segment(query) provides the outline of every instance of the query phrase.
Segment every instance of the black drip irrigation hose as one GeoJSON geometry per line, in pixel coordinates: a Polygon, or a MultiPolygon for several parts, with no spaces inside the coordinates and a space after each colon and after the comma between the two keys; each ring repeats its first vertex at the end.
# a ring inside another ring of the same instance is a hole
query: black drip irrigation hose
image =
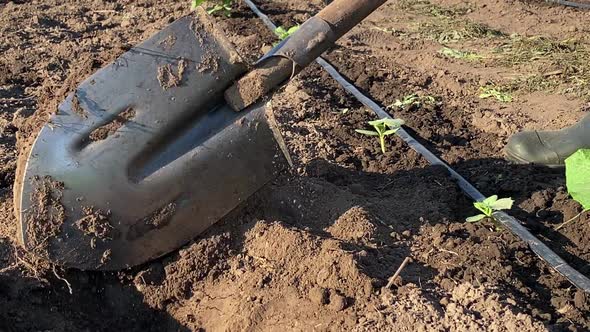
{"type": "MultiPolygon", "coordinates": [[[[493,214],[496,221],[500,223],[523,241],[527,243],[532,251],[555,270],[566,278],[574,285],[587,293],[590,293],[590,279],[574,269],[564,260],[531,233],[515,218],[504,212],[498,211],[493,214]]],[[[483,201],[486,197],[469,182],[442,160],[421,144],[404,129],[400,128],[396,134],[414,150],[424,157],[431,165],[437,165],[445,167],[449,173],[450,177],[453,178],[465,194],[475,201],[483,201]]],[[[315,61],[328,72],[330,76],[336,80],[345,90],[354,96],[357,100],[370,109],[380,118],[392,118],[389,114],[382,109],[378,104],[364,94],[355,86],[346,80],[334,67],[321,57],[315,61]]],[[[268,27],[274,32],[277,27],[268,16],[261,12],[255,4],[250,0],[243,0],[251,9],[264,23],[268,27]]]]}
{"type": "Polygon", "coordinates": [[[573,2],[572,1],[560,0],[545,0],[546,2],[551,3],[557,4],[565,6],[577,8],[582,9],[590,9],[590,4],[573,2]]]}

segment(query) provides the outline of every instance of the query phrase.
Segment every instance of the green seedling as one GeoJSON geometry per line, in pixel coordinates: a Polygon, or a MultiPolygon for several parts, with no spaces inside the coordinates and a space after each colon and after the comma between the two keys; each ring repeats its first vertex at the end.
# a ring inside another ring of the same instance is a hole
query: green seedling
{"type": "Polygon", "coordinates": [[[215,2],[214,4],[206,8],[207,13],[211,15],[218,13],[222,13],[228,17],[232,16],[231,15],[232,5],[235,0],[222,0],[218,1],[204,0],[192,0],[191,7],[193,10],[197,7],[201,5],[206,2],[215,2]]]}
{"type": "Polygon", "coordinates": [[[401,100],[397,99],[395,103],[389,106],[391,107],[395,107],[403,109],[406,107],[414,105],[420,107],[423,105],[434,105],[437,101],[435,97],[431,96],[419,96],[416,94],[411,94],[406,96],[401,100]]]}
{"type": "Polygon", "coordinates": [[[291,27],[288,29],[286,29],[281,26],[277,27],[274,31],[274,32],[278,37],[281,41],[286,39],[289,37],[299,29],[300,25],[296,25],[292,27],[291,27]]]}
{"type": "Polygon", "coordinates": [[[354,130],[358,133],[369,136],[375,136],[379,137],[380,144],[382,153],[385,154],[386,152],[385,141],[385,137],[393,134],[397,132],[401,127],[404,123],[404,121],[400,119],[383,118],[378,120],[370,121],[367,123],[375,129],[374,131],[358,129],[354,130]]]}
{"type": "Polygon", "coordinates": [[[506,92],[501,89],[494,86],[487,86],[483,87],[480,87],[480,91],[479,98],[484,99],[490,98],[494,98],[499,101],[504,103],[508,103],[513,101],[513,97],[510,93],[506,92]]]}
{"type": "Polygon", "coordinates": [[[508,210],[512,208],[514,201],[510,198],[506,198],[498,199],[498,195],[493,195],[480,202],[474,202],[474,207],[483,213],[481,214],[467,218],[466,219],[467,222],[478,222],[486,218],[490,218],[494,220],[493,213],[500,210],[508,210]]]}
{"type": "Polygon", "coordinates": [[[446,47],[444,47],[438,52],[442,55],[450,58],[461,59],[471,61],[481,60],[484,57],[473,52],[463,51],[446,47]]]}

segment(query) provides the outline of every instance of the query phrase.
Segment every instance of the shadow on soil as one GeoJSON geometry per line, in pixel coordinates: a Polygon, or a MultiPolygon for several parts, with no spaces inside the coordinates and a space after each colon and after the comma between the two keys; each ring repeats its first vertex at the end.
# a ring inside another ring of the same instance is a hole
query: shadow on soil
{"type": "Polygon", "coordinates": [[[45,282],[36,278],[28,278],[16,273],[0,273],[0,331],[19,331],[110,331],[114,330],[135,331],[189,331],[164,312],[149,308],[143,301],[143,296],[131,286],[126,285],[114,275],[76,271],[69,271],[64,276],[72,286],[72,294],[70,294],[64,281],[52,277],[45,282]]]}

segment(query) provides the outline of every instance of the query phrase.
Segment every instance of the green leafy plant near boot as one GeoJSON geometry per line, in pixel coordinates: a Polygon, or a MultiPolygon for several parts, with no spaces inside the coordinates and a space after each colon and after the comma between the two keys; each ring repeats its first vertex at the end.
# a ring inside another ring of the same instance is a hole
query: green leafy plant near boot
{"type": "Polygon", "coordinates": [[[590,149],[580,149],[565,160],[566,172],[566,182],[568,193],[574,200],[582,205],[583,211],[574,217],[558,226],[556,229],[562,228],[578,218],[584,213],[590,211],[590,149]]]}
{"type": "Polygon", "coordinates": [[[377,136],[379,139],[382,153],[385,154],[386,152],[385,141],[385,137],[393,134],[397,132],[401,127],[404,123],[404,121],[400,119],[382,118],[382,119],[371,121],[367,123],[375,129],[373,131],[369,130],[358,129],[354,130],[358,133],[369,136],[377,136]]]}
{"type": "Polygon", "coordinates": [[[207,13],[210,14],[222,13],[228,17],[232,16],[231,15],[232,5],[235,0],[221,0],[217,1],[207,0],[192,0],[191,7],[193,10],[197,7],[201,5],[206,2],[209,3],[213,3],[212,5],[206,8],[207,13]]]}
{"type": "Polygon", "coordinates": [[[508,210],[512,208],[514,201],[510,198],[505,198],[499,199],[497,195],[493,195],[480,202],[474,202],[474,207],[483,213],[465,219],[468,222],[478,222],[486,218],[490,218],[495,221],[493,214],[495,211],[504,210],[508,210]]]}

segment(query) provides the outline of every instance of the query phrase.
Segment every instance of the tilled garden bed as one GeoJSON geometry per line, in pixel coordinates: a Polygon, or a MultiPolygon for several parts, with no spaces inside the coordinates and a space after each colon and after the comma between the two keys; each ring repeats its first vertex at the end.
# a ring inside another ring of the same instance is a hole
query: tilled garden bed
{"type": "MultiPolygon", "coordinates": [[[[2,8],[0,47],[1,151],[3,162],[0,180],[3,189],[0,228],[0,325],[0,330],[109,330],[114,327],[131,330],[431,330],[438,331],[497,330],[501,331],[590,330],[590,299],[537,257],[519,238],[489,222],[465,223],[465,218],[477,212],[441,166],[432,166],[397,137],[389,137],[384,155],[375,139],[358,134],[375,115],[346,92],[318,64],[310,66],[268,101],[296,165],[203,235],[179,251],[144,266],[113,274],[57,270],[27,254],[15,244],[11,189],[17,152],[76,83],[167,23],[189,12],[189,4],[168,1],[135,3],[90,1],[85,5],[49,1],[41,4],[11,2],[2,8]],[[412,258],[390,290],[384,287],[406,257],[412,258]]],[[[566,192],[563,171],[509,164],[501,152],[509,136],[522,128],[558,128],[575,122],[586,110],[590,96],[587,86],[559,77],[537,75],[545,66],[568,62],[580,67],[573,53],[585,51],[589,13],[533,2],[390,1],[345,37],[324,58],[394,117],[404,119],[408,131],[486,194],[515,198],[516,206],[510,213],[574,268],[590,277],[590,228],[587,215],[556,232],[555,227],[582,211],[566,192]],[[555,44],[570,38],[578,38],[575,50],[525,62],[529,49],[513,33],[555,44]],[[480,87],[502,87],[514,100],[510,103],[478,98],[480,87]],[[483,55],[476,61],[447,56],[439,51],[445,47],[483,55]]],[[[245,4],[237,4],[230,18],[218,17],[221,25],[245,60],[256,61],[277,39],[245,4]]],[[[324,1],[302,2],[283,0],[255,2],[274,22],[285,27],[300,24],[324,6],[324,1]]]]}

